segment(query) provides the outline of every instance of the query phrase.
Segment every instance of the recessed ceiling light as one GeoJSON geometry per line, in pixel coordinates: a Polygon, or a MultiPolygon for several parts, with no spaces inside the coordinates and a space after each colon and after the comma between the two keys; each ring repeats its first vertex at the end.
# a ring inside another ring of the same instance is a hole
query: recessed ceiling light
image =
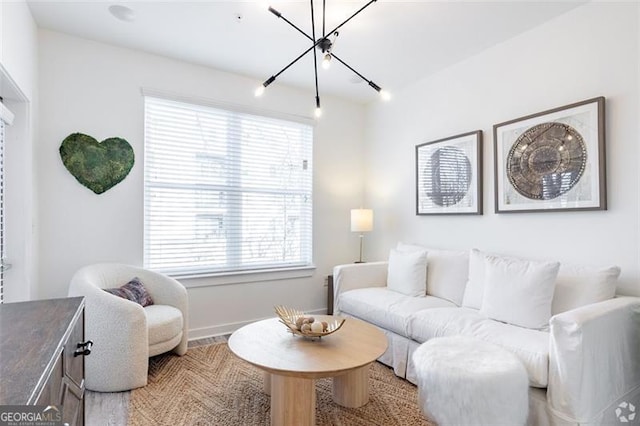
{"type": "Polygon", "coordinates": [[[116,18],[122,21],[127,22],[133,22],[135,19],[135,12],[131,9],[125,6],[121,5],[111,5],[108,9],[111,14],[116,18]]]}

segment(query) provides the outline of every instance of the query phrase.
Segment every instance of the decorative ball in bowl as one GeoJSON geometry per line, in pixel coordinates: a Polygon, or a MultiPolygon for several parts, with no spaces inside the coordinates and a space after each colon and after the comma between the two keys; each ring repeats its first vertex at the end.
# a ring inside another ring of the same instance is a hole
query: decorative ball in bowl
{"type": "Polygon", "coordinates": [[[275,311],[279,318],[281,323],[285,325],[292,334],[307,337],[321,337],[329,335],[339,330],[345,322],[344,318],[328,321],[318,321],[312,316],[306,315],[301,311],[296,309],[283,306],[276,306],[275,311]]]}

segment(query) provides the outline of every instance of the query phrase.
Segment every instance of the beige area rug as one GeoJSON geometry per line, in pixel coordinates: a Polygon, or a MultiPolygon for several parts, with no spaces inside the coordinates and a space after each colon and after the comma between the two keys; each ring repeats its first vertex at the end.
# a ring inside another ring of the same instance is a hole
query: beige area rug
{"type": "MultiPolygon", "coordinates": [[[[230,351],[226,343],[190,348],[184,357],[167,354],[150,359],[149,382],[147,386],[132,391],[129,409],[129,426],[167,425],[270,425],[270,397],[262,392],[262,373],[256,368],[234,356],[230,351]]],[[[341,407],[332,401],[331,379],[317,380],[317,396],[316,425],[321,426],[335,425],[380,426],[400,425],[405,426],[430,426],[429,422],[423,418],[417,403],[417,388],[408,382],[395,376],[392,370],[377,362],[370,367],[370,401],[365,406],[355,409],[341,407]]]]}

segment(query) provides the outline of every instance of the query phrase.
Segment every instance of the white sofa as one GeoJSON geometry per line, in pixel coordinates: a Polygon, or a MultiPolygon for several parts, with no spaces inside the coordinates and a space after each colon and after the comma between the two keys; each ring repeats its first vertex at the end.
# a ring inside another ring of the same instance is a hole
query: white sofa
{"type": "MultiPolygon", "coordinates": [[[[396,375],[417,383],[411,355],[421,344],[432,338],[459,335],[476,337],[499,345],[514,353],[526,368],[530,383],[530,404],[528,424],[618,424],[622,417],[640,420],[640,297],[613,297],[619,269],[584,267],[565,265],[556,266],[552,291],[552,306],[547,326],[536,329],[519,326],[487,317],[485,310],[473,303],[472,276],[479,276],[473,268],[486,254],[476,251],[454,251],[426,249],[426,295],[410,296],[387,288],[389,262],[340,265],[334,268],[334,298],[335,314],[364,320],[380,328],[387,336],[389,348],[379,360],[394,369],[396,375]]],[[[535,290],[531,292],[533,300],[539,291],[535,290]]],[[[401,263],[394,261],[394,270],[401,263]]]]}

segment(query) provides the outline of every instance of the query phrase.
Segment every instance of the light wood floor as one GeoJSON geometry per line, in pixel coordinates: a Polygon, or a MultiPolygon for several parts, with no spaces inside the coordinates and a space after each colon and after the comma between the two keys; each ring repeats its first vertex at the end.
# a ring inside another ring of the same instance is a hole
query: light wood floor
{"type": "MultiPolygon", "coordinates": [[[[94,392],[86,390],[85,395],[85,426],[123,426],[127,425],[129,416],[128,409],[129,405],[130,391],[106,393],[107,392],[94,392]]],[[[188,347],[195,347],[227,341],[229,336],[221,336],[190,341],[188,347]]]]}

